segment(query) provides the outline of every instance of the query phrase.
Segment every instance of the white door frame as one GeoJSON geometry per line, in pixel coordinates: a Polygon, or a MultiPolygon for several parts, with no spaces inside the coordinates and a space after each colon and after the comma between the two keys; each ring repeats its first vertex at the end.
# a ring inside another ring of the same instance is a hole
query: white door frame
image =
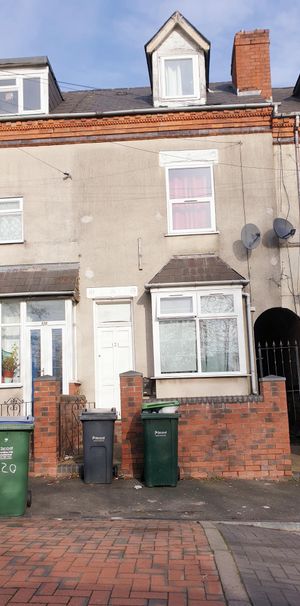
{"type": "Polygon", "coordinates": [[[134,336],[134,326],[133,303],[132,296],[127,298],[116,296],[107,298],[107,296],[102,298],[98,296],[93,302],[94,333],[94,360],[95,382],[95,400],[96,406],[100,406],[105,407],[105,403],[100,401],[100,397],[101,377],[99,376],[98,357],[97,328],[101,329],[101,325],[97,325],[97,319],[96,315],[97,305],[102,304],[129,303],[131,312],[130,317],[130,322],[122,322],[118,321],[112,322],[108,322],[102,326],[104,327],[119,328],[123,326],[131,329],[131,343],[132,361],[133,371],[135,368],[135,359],[134,336]]]}
{"type": "Polygon", "coordinates": [[[41,369],[44,368],[44,374],[52,374],[52,349],[50,346],[49,329],[54,328],[62,328],[62,386],[64,395],[69,393],[69,383],[72,379],[74,374],[74,340],[72,320],[73,314],[73,305],[71,300],[65,300],[65,320],[61,321],[52,321],[30,322],[26,321],[26,303],[21,302],[21,312],[22,322],[24,329],[21,345],[21,357],[24,361],[22,374],[23,378],[24,392],[24,398],[25,402],[30,402],[32,398],[32,377],[31,352],[30,331],[36,329],[41,329],[41,350],[43,348],[44,352],[41,351],[41,369]],[[48,334],[48,345],[47,342],[47,332],[48,334]]]}

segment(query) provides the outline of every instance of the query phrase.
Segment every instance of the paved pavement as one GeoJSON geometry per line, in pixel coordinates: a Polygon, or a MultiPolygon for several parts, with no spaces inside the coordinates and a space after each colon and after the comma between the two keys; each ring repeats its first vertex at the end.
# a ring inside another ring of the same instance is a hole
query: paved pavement
{"type": "Polygon", "coordinates": [[[30,480],[33,494],[33,505],[22,518],[0,518],[0,606],[54,606],[241,606],[300,606],[300,483],[296,482],[188,481],[179,483],[177,487],[147,489],[136,481],[115,481],[110,485],[85,485],[78,480],[50,481],[46,479],[30,480]]]}
{"type": "Polygon", "coordinates": [[[133,606],[224,606],[226,602],[214,559],[204,531],[197,522],[138,521],[68,520],[49,520],[37,518],[0,521],[1,537],[0,560],[0,606],[12,605],[57,606],[85,606],[90,605],[133,606]]]}
{"type": "Polygon", "coordinates": [[[300,533],[292,530],[288,532],[282,530],[243,525],[231,525],[219,524],[217,525],[233,555],[244,585],[254,606],[300,606],[300,533]]]}

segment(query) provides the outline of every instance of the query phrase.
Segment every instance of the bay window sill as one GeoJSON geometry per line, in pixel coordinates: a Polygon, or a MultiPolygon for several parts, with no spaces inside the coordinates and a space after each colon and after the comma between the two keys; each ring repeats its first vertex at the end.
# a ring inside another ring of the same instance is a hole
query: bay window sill
{"type": "Polygon", "coordinates": [[[245,372],[241,371],[242,372],[222,373],[209,373],[197,374],[193,373],[193,374],[189,373],[171,374],[156,375],[150,378],[155,380],[168,379],[194,379],[217,378],[222,378],[245,377],[251,377],[250,373],[245,372]]]}

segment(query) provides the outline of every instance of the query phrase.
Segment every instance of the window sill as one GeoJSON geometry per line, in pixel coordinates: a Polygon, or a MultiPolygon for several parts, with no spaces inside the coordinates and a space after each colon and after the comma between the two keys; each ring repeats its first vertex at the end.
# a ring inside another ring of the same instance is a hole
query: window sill
{"type": "Polygon", "coordinates": [[[21,383],[0,383],[0,389],[17,388],[22,388],[23,386],[23,384],[21,383]]]}
{"type": "Polygon", "coordinates": [[[152,379],[156,380],[167,379],[194,379],[217,378],[226,378],[243,377],[247,377],[252,376],[246,372],[233,372],[231,373],[206,373],[200,374],[192,373],[194,374],[189,373],[171,374],[155,375],[152,379]]]}
{"type": "Polygon", "coordinates": [[[205,231],[201,232],[194,232],[174,233],[168,233],[164,234],[164,237],[179,237],[193,236],[212,235],[218,234],[221,232],[219,231],[205,231]]]}
{"type": "Polygon", "coordinates": [[[25,242],[24,238],[23,240],[6,241],[1,241],[0,239],[0,247],[1,245],[12,244],[20,244],[25,242]]]}

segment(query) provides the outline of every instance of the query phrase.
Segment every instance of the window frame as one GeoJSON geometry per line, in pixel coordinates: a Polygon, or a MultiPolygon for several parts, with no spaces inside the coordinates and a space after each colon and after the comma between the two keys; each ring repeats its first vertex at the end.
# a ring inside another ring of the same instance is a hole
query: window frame
{"type": "Polygon", "coordinates": [[[214,233],[216,230],[215,196],[213,163],[214,162],[180,162],[176,163],[172,163],[165,167],[165,172],[167,203],[167,211],[168,233],[170,235],[181,235],[214,233]],[[170,171],[174,169],[186,169],[189,168],[210,168],[211,186],[211,194],[208,196],[203,196],[196,198],[177,198],[171,199],[170,194],[170,171]],[[187,229],[173,229],[173,204],[184,204],[192,201],[195,202],[209,202],[210,208],[210,227],[187,229]]]}
{"type": "MultiPolygon", "coordinates": [[[[3,389],[23,388],[23,399],[27,402],[31,400],[28,379],[31,374],[31,363],[28,345],[28,337],[30,329],[38,328],[40,329],[61,327],[63,332],[63,366],[64,370],[63,375],[63,381],[64,393],[68,393],[68,387],[69,383],[76,372],[75,343],[76,309],[71,299],[61,297],[64,302],[65,316],[65,320],[51,320],[29,321],[27,315],[27,304],[33,300],[16,297],[0,297],[0,353],[2,353],[2,328],[11,327],[19,327],[19,355],[20,377],[19,382],[2,382],[2,354],[0,359],[0,390],[3,389]],[[2,303],[12,302],[19,303],[20,311],[19,322],[2,323],[2,303]]],[[[44,297],[34,297],[34,300],[43,301],[56,300],[46,294],[44,297]]]]}
{"type": "Polygon", "coordinates": [[[0,198],[0,221],[2,216],[13,215],[17,215],[21,216],[21,237],[17,239],[11,239],[3,240],[2,241],[0,237],[0,246],[3,244],[9,244],[24,243],[24,224],[23,201],[23,197],[6,197],[4,198],[0,198]],[[1,202],[12,202],[16,200],[19,204],[19,209],[9,209],[1,210],[1,202]]]}
{"type": "Polygon", "coordinates": [[[18,92],[18,112],[2,113],[0,108],[0,117],[7,117],[19,115],[27,115],[44,114],[48,112],[48,69],[27,70],[15,67],[16,71],[15,73],[13,66],[10,70],[0,70],[0,92],[18,92]],[[38,77],[40,81],[40,108],[38,109],[30,110],[24,109],[24,96],[23,81],[27,79],[37,79],[38,77]],[[8,86],[1,86],[1,80],[15,80],[17,84],[8,86]]]}
{"type": "Polygon", "coordinates": [[[170,100],[191,99],[195,99],[199,98],[200,94],[199,75],[199,60],[198,55],[194,54],[184,54],[180,55],[168,55],[161,57],[161,93],[162,99],[170,100]],[[167,95],[166,88],[166,61],[179,61],[184,59],[188,59],[192,61],[193,83],[193,94],[189,95],[184,94],[178,95],[167,95]]]}
{"type": "Polygon", "coordinates": [[[156,379],[181,378],[195,378],[226,377],[243,376],[247,375],[246,362],[246,346],[244,320],[244,313],[242,295],[242,286],[220,286],[184,288],[171,288],[151,289],[152,311],[153,346],[154,358],[154,373],[156,379]],[[230,319],[235,317],[237,325],[237,333],[239,364],[239,370],[235,371],[206,372],[201,370],[200,320],[219,319],[230,319]],[[190,319],[195,321],[196,327],[196,338],[197,372],[178,372],[162,373],[161,368],[159,326],[160,321],[169,320],[180,320],[190,319]],[[195,314],[160,315],[160,302],[161,298],[175,297],[173,296],[193,296],[196,304],[195,314]],[[229,312],[201,313],[200,302],[201,296],[206,296],[212,294],[233,295],[234,307],[234,312],[229,312]]]}

